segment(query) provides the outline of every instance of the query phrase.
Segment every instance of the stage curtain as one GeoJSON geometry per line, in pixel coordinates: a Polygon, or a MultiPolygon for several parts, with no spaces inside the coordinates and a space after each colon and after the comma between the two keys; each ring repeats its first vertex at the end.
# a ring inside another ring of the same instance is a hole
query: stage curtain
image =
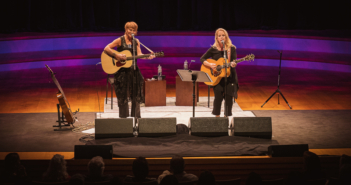
{"type": "Polygon", "coordinates": [[[106,31],[123,31],[124,24],[129,21],[133,21],[137,22],[139,26],[139,30],[146,31],[212,31],[220,27],[230,30],[261,29],[265,30],[276,29],[351,29],[351,24],[348,24],[351,13],[348,9],[347,1],[336,1],[325,3],[314,0],[309,1],[303,0],[286,1],[274,0],[267,1],[241,0],[3,0],[0,6],[1,33],[28,32],[72,32],[95,31],[103,32],[106,31]]]}

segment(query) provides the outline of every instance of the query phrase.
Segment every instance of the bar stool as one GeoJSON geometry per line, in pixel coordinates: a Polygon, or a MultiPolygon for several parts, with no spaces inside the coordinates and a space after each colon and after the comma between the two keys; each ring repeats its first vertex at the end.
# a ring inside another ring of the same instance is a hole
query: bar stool
{"type": "Polygon", "coordinates": [[[106,92],[106,100],[105,104],[107,104],[108,91],[108,87],[110,84],[111,88],[111,109],[113,109],[113,96],[114,84],[115,80],[114,77],[110,77],[109,73],[107,76],[106,92]]]}

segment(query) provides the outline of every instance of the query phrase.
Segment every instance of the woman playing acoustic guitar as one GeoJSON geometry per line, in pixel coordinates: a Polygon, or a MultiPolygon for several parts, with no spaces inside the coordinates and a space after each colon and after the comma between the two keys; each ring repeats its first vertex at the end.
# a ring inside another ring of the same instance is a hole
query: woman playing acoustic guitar
{"type": "MultiPolygon", "coordinates": [[[[212,47],[208,49],[206,53],[200,59],[204,66],[216,70],[217,66],[215,63],[211,63],[206,60],[210,58],[217,60],[224,57],[224,51],[227,54],[228,62],[235,60],[237,57],[236,51],[236,47],[232,43],[230,39],[226,30],[222,28],[218,28],[215,33],[215,42],[212,47]]],[[[225,116],[231,116],[232,114],[233,97],[237,99],[237,92],[239,88],[238,83],[238,79],[235,68],[237,63],[233,62],[230,65],[230,76],[227,77],[227,87],[225,99],[226,104],[227,108],[227,115],[225,112],[225,116]]],[[[221,105],[224,98],[225,86],[225,78],[222,78],[218,84],[213,87],[215,96],[213,105],[213,109],[212,113],[217,117],[221,116],[220,115],[221,109],[221,105]]]]}
{"type": "MultiPolygon", "coordinates": [[[[140,103],[144,102],[143,87],[144,79],[136,63],[135,70],[133,65],[129,68],[122,68],[114,74],[115,78],[115,89],[116,95],[118,99],[119,113],[119,117],[124,118],[129,117],[129,112],[128,101],[133,99],[133,75],[137,76],[136,77],[136,81],[134,85],[136,103],[132,105],[132,111],[131,115],[135,115],[136,118],[140,118],[140,103]]],[[[135,22],[127,22],[125,25],[125,34],[122,36],[116,39],[105,47],[104,51],[105,53],[119,61],[123,61],[126,60],[126,55],[113,53],[112,49],[116,47],[118,52],[121,52],[125,50],[129,50],[131,54],[134,47],[134,54],[137,56],[143,55],[140,48],[140,43],[136,38],[137,44],[135,45],[132,43],[133,35],[136,35],[138,26],[135,22]]],[[[155,58],[155,55],[151,55],[146,59],[151,59],[155,58]]]]}

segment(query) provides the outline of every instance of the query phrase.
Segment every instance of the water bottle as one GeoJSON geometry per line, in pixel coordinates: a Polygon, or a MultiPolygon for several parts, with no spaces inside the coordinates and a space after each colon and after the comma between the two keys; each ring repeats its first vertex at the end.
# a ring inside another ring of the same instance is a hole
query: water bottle
{"type": "Polygon", "coordinates": [[[188,70],[188,64],[187,59],[184,63],[184,70],[188,70]]]}
{"type": "Polygon", "coordinates": [[[158,80],[161,81],[162,79],[162,68],[159,64],[158,69],[158,80]]]}

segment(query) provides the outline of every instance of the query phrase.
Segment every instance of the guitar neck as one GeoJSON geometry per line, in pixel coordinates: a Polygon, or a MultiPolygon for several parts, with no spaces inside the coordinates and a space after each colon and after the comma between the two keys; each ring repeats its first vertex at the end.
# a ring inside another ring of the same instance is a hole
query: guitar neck
{"type": "MultiPolygon", "coordinates": [[[[143,58],[148,57],[152,54],[145,54],[143,55],[135,56],[135,59],[143,58]]],[[[133,60],[133,57],[127,57],[127,60],[133,60]]]]}
{"type": "MultiPolygon", "coordinates": [[[[241,59],[234,60],[233,62],[238,63],[245,61],[245,58],[241,58],[241,59]]],[[[229,67],[230,66],[232,62],[227,63],[227,66],[225,67],[229,67]]],[[[223,67],[225,66],[224,64],[223,67]]]]}
{"type": "Polygon", "coordinates": [[[233,62],[238,63],[242,62],[246,60],[245,58],[241,58],[241,59],[234,60],[233,62]]]}

